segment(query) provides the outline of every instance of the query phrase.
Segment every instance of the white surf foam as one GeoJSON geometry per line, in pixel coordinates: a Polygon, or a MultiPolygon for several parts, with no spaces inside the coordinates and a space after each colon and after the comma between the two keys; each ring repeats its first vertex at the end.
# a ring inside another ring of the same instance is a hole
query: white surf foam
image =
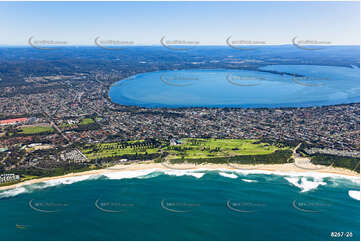
{"type": "Polygon", "coordinates": [[[360,191],[355,190],[352,190],[348,191],[349,196],[354,199],[359,200],[360,200],[361,195],[360,192],[360,191]]]}
{"type": "Polygon", "coordinates": [[[123,171],[106,173],[103,175],[110,179],[118,179],[145,178],[150,178],[158,176],[162,174],[168,175],[171,176],[192,176],[197,178],[201,178],[205,173],[198,172],[186,170],[187,171],[179,170],[159,169],[150,169],[146,170],[127,171],[123,171]]]}
{"type": "Polygon", "coordinates": [[[0,193],[0,198],[4,198],[13,197],[19,195],[19,194],[27,192],[27,189],[24,187],[20,187],[16,188],[4,191],[0,193]]]}
{"type": "Polygon", "coordinates": [[[187,174],[185,175],[190,175],[199,179],[200,178],[204,176],[206,174],[204,173],[189,173],[191,174],[187,174]]]}
{"type": "Polygon", "coordinates": [[[242,179],[241,180],[245,182],[252,183],[259,182],[256,180],[242,179]]]}
{"type": "Polygon", "coordinates": [[[301,192],[305,192],[316,189],[318,187],[321,185],[326,185],[328,184],[321,179],[319,178],[314,178],[313,181],[308,179],[307,177],[285,177],[285,179],[293,185],[301,189],[301,192]]]}
{"type": "Polygon", "coordinates": [[[61,185],[67,185],[82,181],[86,180],[99,178],[101,176],[87,175],[81,175],[83,176],[78,176],[62,178],[51,180],[48,181],[42,184],[41,183],[35,184],[32,185],[33,188],[38,188],[35,186],[39,186],[39,188],[43,188],[61,185]]]}
{"type": "Polygon", "coordinates": [[[198,178],[198,179],[204,176],[206,174],[201,172],[197,172],[186,170],[188,171],[178,170],[163,170],[163,172],[165,175],[176,176],[192,176],[198,178]]]}
{"type": "Polygon", "coordinates": [[[360,177],[356,176],[351,176],[338,174],[330,173],[323,173],[315,171],[303,172],[297,172],[291,171],[287,172],[275,171],[255,170],[244,170],[240,169],[234,170],[228,169],[222,169],[222,171],[231,171],[244,175],[254,174],[267,175],[275,175],[285,177],[283,176],[294,177],[309,177],[317,179],[329,178],[338,179],[346,179],[351,182],[359,185],[360,183],[360,177]]]}
{"type": "Polygon", "coordinates": [[[114,172],[104,173],[103,175],[109,179],[125,179],[138,178],[142,178],[156,171],[156,169],[149,169],[147,170],[142,170],[128,171],[124,171],[114,172]]]}
{"type": "Polygon", "coordinates": [[[238,177],[238,176],[232,173],[219,172],[218,174],[224,177],[235,179],[238,177]]]}
{"type": "MultiPolygon", "coordinates": [[[[43,182],[33,184],[25,183],[13,189],[2,191],[0,191],[0,198],[17,196],[22,193],[26,193],[38,189],[65,184],[71,184],[90,179],[96,179],[102,176],[104,176],[110,179],[125,179],[134,178],[145,179],[157,176],[163,174],[173,176],[192,176],[198,178],[198,179],[204,176],[208,171],[218,171],[220,175],[231,178],[236,178],[238,174],[246,175],[250,174],[271,175],[275,175],[283,177],[293,185],[301,189],[301,192],[305,192],[316,188],[321,185],[326,185],[322,178],[330,178],[337,179],[342,178],[338,181],[345,179],[353,183],[360,184],[360,178],[358,177],[334,174],[313,172],[287,172],[256,170],[226,169],[228,168],[214,169],[207,169],[199,168],[201,169],[183,170],[157,169],[152,169],[129,171],[110,172],[97,175],[86,175],[55,179],[43,182]],[[308,178],[313,178],[313,180],[309,180],[308,178]]],[[[256,180],[244,179],[240,179],[245,182],[257,182],[256,180]]]]}
{"type": "Polygon", "coordinates": [[[24,185],[11,189],[0,192],[0,198],[13,197],[23,193],[29,193],[35,190],[37,190],[60,185],[66,185],[90,179],[95,179],[100,177],[101,176],[87,175],[81,175],[83,176],[78,176],[70,177],[55,179],[43,182],[36,183],[32,184],[26,183],[24,185]]]}

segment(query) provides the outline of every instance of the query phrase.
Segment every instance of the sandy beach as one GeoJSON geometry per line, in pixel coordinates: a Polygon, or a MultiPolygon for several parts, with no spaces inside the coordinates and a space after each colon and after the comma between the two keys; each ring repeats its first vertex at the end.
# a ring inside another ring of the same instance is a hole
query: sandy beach
{"type": "Polygon", "coordinates": [[[178,170],[183,171],[202,170],[228,170],[232,171],[243,170],[258,171],[259,173],[266,172],[293,173],[299,173],[300,176],[303,173],[316,173],[356,177],[360,177],[360,174],[354,171],[348,170],[349,169],[313,165],[312,167],[299,165],[296,159],[296,163],[280,164],[270,164],[248,165],[243,165],[231,163],[227,164],[211,164],[209,163],[197,165],[184,163],[183,164],[155,163],[152,161],[144,161],[133,164],[125,165],[118,165],[107,168],[67,174],[61,176],[47,177],[34,179],[7,186],[0,187],[0,191],[11,189],[27,185],[59,179],[68,178],[86,175],[100,175],[108,173],[155,169],[164,170],[178,170]]]}

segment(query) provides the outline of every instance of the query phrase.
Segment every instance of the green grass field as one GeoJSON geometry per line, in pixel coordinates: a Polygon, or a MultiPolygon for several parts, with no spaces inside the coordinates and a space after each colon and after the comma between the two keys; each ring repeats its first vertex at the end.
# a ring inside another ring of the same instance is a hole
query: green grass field
{"type": "Polygon", "coordinates": [[[124,155],[147,154],[160,154],[164,152],[168,153],[167,159],[171,160],[174,159],[201,159],[223,157],[229,157],[243,155],[265,155],[273,153],[277,150],[283,150],[289,148],[281,148],[265,143],[261,143],[257,140],[227,139],[182,139],[182,144],[173,146],[167,145],[163,148],[150,146],[141,146],[143,140],[133,141],[126,142],[127,145],[119,143],[104,143],[91,145],[87,145],[82,148],[82,152],[89,160],[111,157],[120,157],[124,155]]]}
{"type": "Polygon", "coordinates": [[[178,159],[182,158],[187,159],[197,159],[217,157],[228,157],[240,155],[261,155],[273,153],[275,151],[281,149],[277,147],[270,145],[266,143],[261,143],[257,144],[257,140],[228,139],[183,139],[181,145],[173,146],[169,146],[166,151],[170,154],[168,159],[178,159]]]}
{"type": "Polygon", "coordinates": [[[96,122],[92,119],[90,118],[86,118],[82,120],[81,121],[79,124],[80,125],[87,125],[95,123],[96,122]]]}
{"type": "Polygon", "coordinates": [[[37,134],[47,132],[52,132],[55,130],[50,126],[26,126],[28,127],[23,127],[20,133],[21,134],[37,134]]]}
{"type": "Polygon", "coordinates": [[[72,127],[75,125],[73,124],[69,124],[64,122],[62,123],[57,127],[61,128],[65,128],[72,127]]]}
{"type": "Polygon", "coordinates": [[[89,160],[96,159],[111,157],[120,157],[124,155],[146,154],[150,154],[159,153],[159,148],[149,147],[137,147],[133,146],[133,148],[131,145],[134,145],[136,142],[141,143],[144,141],[139,140],[137,141],[130,141],[126,143],[130,145],[126,147],[124,147],[124,144],[118,143],[107,143],[95,144],[95,146],[85,146],[82,150],[82,152],[89,160]]]}

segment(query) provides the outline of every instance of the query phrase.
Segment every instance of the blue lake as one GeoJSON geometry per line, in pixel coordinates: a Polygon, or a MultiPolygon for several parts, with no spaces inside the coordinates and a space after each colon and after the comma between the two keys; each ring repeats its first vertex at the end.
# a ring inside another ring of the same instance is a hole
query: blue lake
{"type": "Polygon", "coordinates": [[[354,103],[360,101],[360,70],[356,67],[320,66],[313,65],[269,65],[256,70],[230,70],[226,69],[204,70],[194,69],[190,70],[162,71],[139,74],[118,82],[111,87],[109,94],[112,101],[118,104],[147,107],[169,107],[173,108],[182,107],[303,107],[354,103]]]}

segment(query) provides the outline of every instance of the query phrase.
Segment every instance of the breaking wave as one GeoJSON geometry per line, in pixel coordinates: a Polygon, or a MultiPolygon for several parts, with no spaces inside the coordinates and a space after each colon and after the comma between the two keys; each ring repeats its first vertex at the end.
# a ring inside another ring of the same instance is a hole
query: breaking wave
{"type": "Polygon", "coordinates": [[[219,172],[218,174],[224,177],[235,179],[239,177],[238,176],[232,173],[219,172]]]}
{"type": "Polygon", "coordinates": [[[24,187],[18,187],[18,188],[7,190],[0,193],[0,198],[4,198],[17,196],[18,195],[22,193],[26,193],[27,191],[28,190],[24,187]]]}
{"type": "Polygon", "coordinates": [[[304,177],[285,177],[285,179],[293,185],[301,189],[301,192],[305,192],[316,189],[318,187],[322,185],[327,185],[327,183],[322,180],[324,179],[320,178],[313,178],[313,180],[308,179],[310,178],[304,177]]]}
{"type": "MultiPolygon", "coordinates": [[[[320,186],[330,185],[331,186],[339,184],[352,185],[356,184],[359,186],[361,178],[348,176],[332,174],[312,172],[297,173],[295,172],[276,172],[257,170],[222,169],[210,170],[206,169],[184,170],[154,169],[127,171],[108,172],[97,175],[85,175],[61,178],[57,178],[44,182],[35,183],[33,184],[25,183],[9,190],[0,191],[0,199],[3,198],[13,197],[23,193],[29,193],[35,190],[43,189],[49,187],[72,184],[78,182],[87,180],[103,178],[112,180],[127,179],[131,179],[135,178],[140,179],[148,179],[162,175],[175,176],[191,176],[200,179],[207,173],[217,171],[219,176],[235,179],[240,176],[242,177],[241,181],[249,183],[254,183],[258,182],[256,177],[252,176],[253,179],[245,179],[245,176],[251,175],[262,175],[266,176],[273,175],[284,178],[292,185],[301,189],[301,192],[305,192],[316,189],[320,186]],[[331,182],[328,184],[325,180],[327,177],[331,182]]],[[[348,194],[355,199],[354,191],[348,194]]],[[[272,183],[273,178],[268,182],[272,183]]]]}
{"type": "Polygon", "coordinates": [[[166,175],[175,176],[192,176],[198,178],[198,179],[203,177],[206,174],[202,172],[199,172],[188,171],[175,170],[166,170],[168,171],[164,171],[162,172],[166,175]]]}
{"type": "Polygon", "coordinates": [[[105,173],[102,175],[109,179],[125,179],[138,178],[142,179],[143,178],[149,178],[149,175],[156,172],[158,170],[154,169],[150,169],[146,170],[141,170],[129,171],[125,171],[113,172],[105,173]]]}
{"type": "Polygon", "coordinates": [[[30,185],[25,184],[22,186],[17,187],[13,189],[6,190],[2,192],[0,192],[0,199],[3,198],[13,197],[23,193],[29,193],[35,190],[37,190],[55,186],[62,185],[67,185],[82,181],[94,179],[96,179],[100,177],[100,175],[81,175],[83,176],[78,176],[62,178],[55,179],[44,182],[35,183],[30,185]]]}
{"type": "Polygon", "coordinates": [[[242,181],[250,183],[254,183],[259,182],[257,180],[243,179],[241,179],[242,181]]]}
{"type": "Polygon", "coordinates": [[[349,196],[354,199],[359,200],[360,200],[360,195],[361,197],[360,191],[353,190],[349,190],[351,191],[348,191],[349,196]]]}

